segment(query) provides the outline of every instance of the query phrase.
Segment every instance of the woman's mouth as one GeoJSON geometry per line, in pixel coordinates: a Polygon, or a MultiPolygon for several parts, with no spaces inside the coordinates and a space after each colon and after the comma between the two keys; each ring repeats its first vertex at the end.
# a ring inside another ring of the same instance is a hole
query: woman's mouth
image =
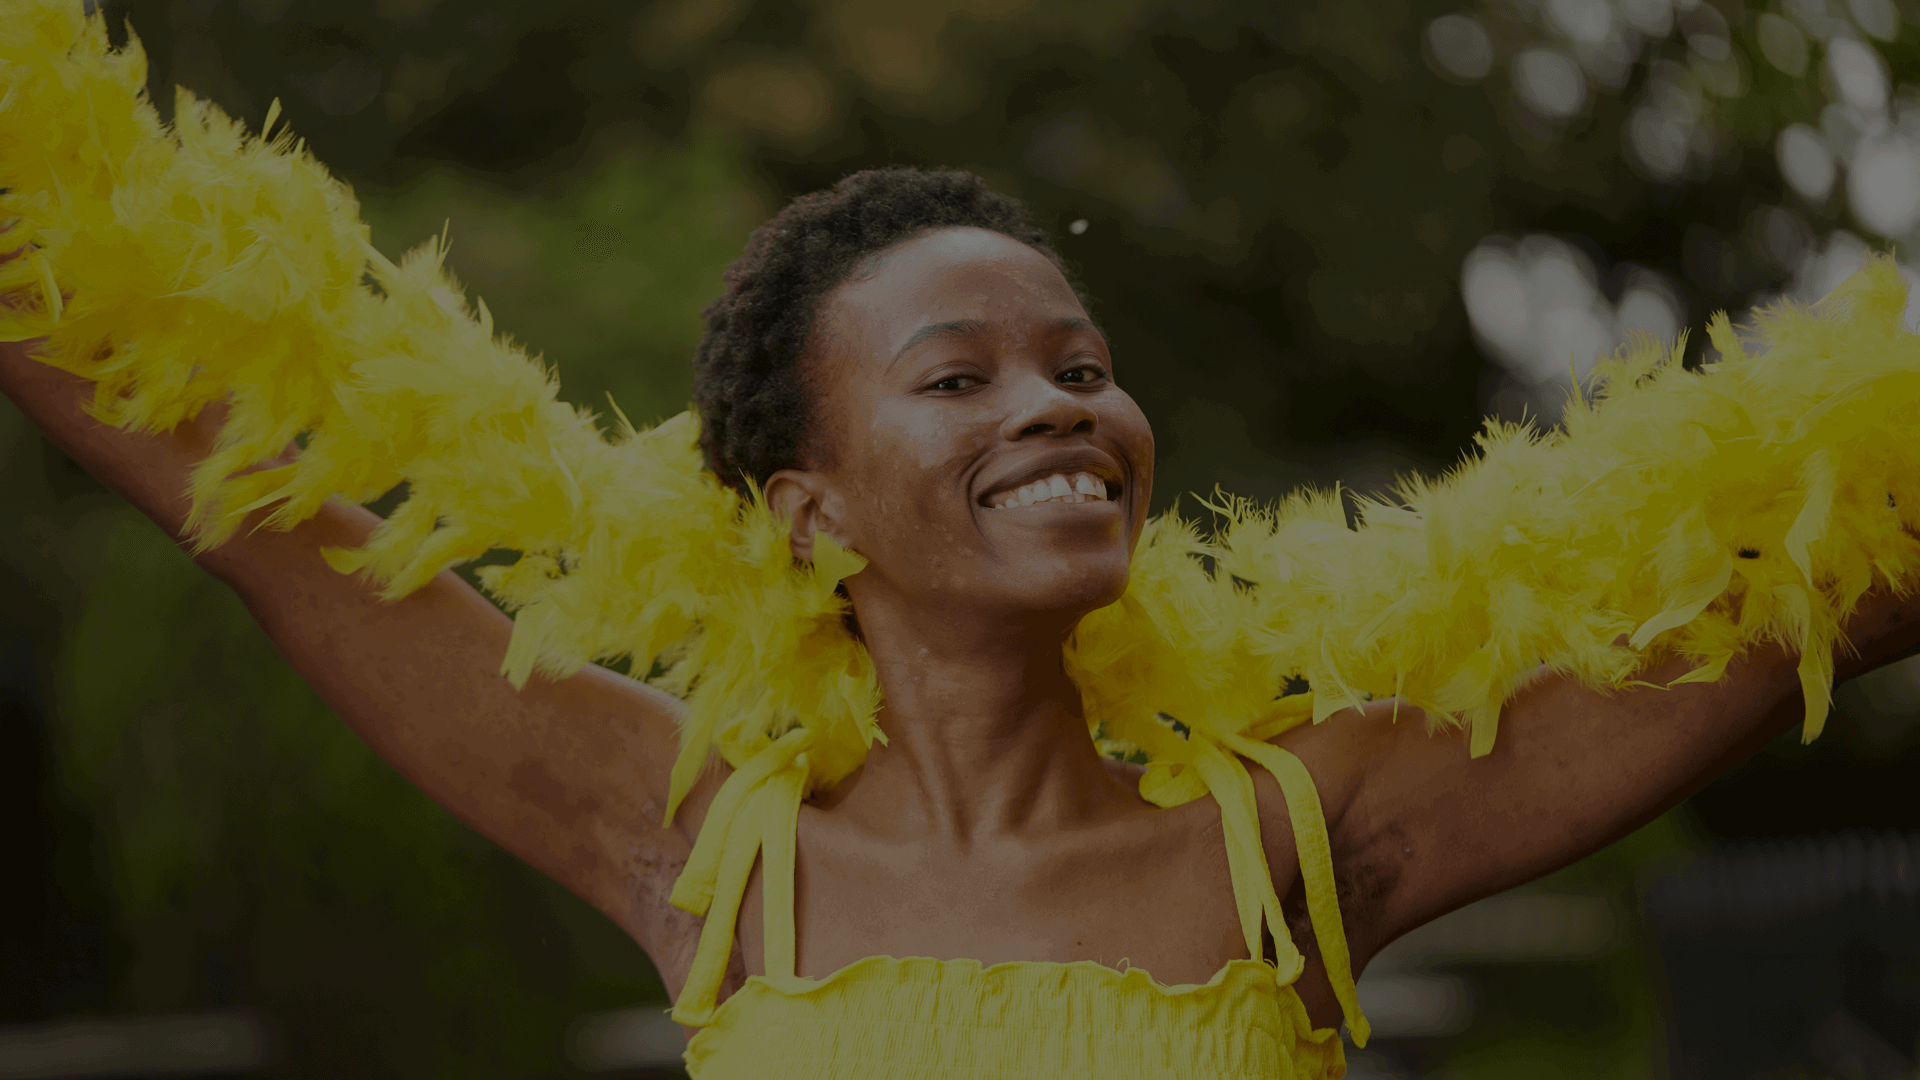
{"type": "Polygon", "coordinates": [[[997,509],[1012,509],[1041,504],[1068,504],[1102,502],[1107,501],[1109,489],[1105,481],[1089,472],[1058,473],[1017,488],[990,496],[986,501],[987,507],[997,509]]]}

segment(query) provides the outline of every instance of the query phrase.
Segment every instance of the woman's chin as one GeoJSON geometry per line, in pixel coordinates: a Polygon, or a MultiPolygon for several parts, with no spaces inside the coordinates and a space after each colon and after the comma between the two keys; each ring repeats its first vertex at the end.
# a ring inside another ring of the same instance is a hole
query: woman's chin
{"type": "Polygon", "coordinates": [[[1125,592],[1128,578],[1129,560],[1125,551],[1113,554],[1085,555],[1066,560],[1035,560],[1041,563],[1003,581],[1003,595],[1009,607],[1036,615],[1053,614],[1075,618],[1118,601],[1125,592]]]}

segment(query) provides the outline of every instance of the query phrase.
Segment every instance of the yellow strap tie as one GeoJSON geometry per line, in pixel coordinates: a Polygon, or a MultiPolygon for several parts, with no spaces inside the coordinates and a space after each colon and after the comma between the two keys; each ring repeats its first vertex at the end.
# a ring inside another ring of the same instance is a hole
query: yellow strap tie
{"type": "Polygon", "coordinates": [[[1320,801],[1311,774],[1295,755],[1274,745],[1231,734],[1224,739],[1229,748],[1261,764],[1276,777],[1282,789],[1293,826],[1297,853],[1309,912],[1327,976],[1346,1019],[1348,1030],[1356,1045],[1364,1047],[1370,1035],[1370,1025],[1358,1005],[1347,942],[1334,879],[1330,844],[1320,801]]]}
{"type": "Polygon", "coordinates": [[[749,794],[775,772],[784,767],[813,742],[814,733],[808,728],[795,728],[752,756],[730,775],[716,794],[687,863],[670,894],[670,904],[692,914],[704,916],[713,897],[723,851],[729,846],[733,825],[749,794]]]}
{"type": "Polygon", "coordinates": [[[768,780],[761,790],[763,832],[761,842],[763,873],[763,944],[766,974],[770,977],[793,977],[796,963],[794,888],[797,818],[808,775],[808,755],[801,753],[768,780]]]}
{"type": "Polygon", "coordinates": [[[1287,934],[1259,831],[1257,806],[1251,779],[1239,761],[1197,730],[1192,735],[1195,768],[1220,807],[1235,902],[1249,956],[1258,961],[1263,955],[1261,932],[1262,914],[1273,931],[1277,948],[1285,940],[1288,954],[1295,951],[1287,934]]]}
{"type": "Polygon", "coordinates": [[[769,973],[792,974],[794,963],[792,881],[793,831],[807,776],[804,751],[816,738],[809,729],[795,728],[755,754],[723,783],[670,900],[678,907],[705,916],[694,959],[671,1016],[680,1024],[703,1025],[711,1022],[731,952],[740,904],[756,858],[775,831],[784,832],[785,841],[769,844],[769,871],[764,875],[769,973]],[[785,864],[776,871],[775,861],[785,864]]]}

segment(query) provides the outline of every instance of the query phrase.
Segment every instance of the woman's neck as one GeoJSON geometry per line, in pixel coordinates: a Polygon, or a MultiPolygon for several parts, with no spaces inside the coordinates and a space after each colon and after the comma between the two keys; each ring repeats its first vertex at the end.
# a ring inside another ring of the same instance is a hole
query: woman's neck
{"type": "Polygon", "coordinates": [[[860,624],[875,665],[884,704],[878,720],[888,742],[873,744],[861,769],[821,802],[874,834],[903,842],[932,841],[964,852],[982,843],[1086,824],[1138,806],[1138,800],[1109,773],[1088,736],[1078,689],[1062,668],[1062,649],[1073,623],[971,616],[962,612],[895,614],[863,603],[860,624]]]}

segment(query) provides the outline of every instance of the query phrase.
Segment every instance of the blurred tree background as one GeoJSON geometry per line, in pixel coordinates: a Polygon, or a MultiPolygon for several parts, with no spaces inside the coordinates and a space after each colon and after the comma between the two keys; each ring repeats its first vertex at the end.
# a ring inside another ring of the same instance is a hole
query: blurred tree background
{"type": "MultiPolygon", "coordinates": [[[[454,269],[512,333],[557,364],[568,400],[654,422],[685,407],[699,314],[750,230],[787,200],[859,168],[895,163],[968,168],[1028,202],[1087,283],[1128,387],[1158,433],[1161,506],[1211,486],[1268,498],[1306,482],[1365,490],[1458,461],[1486,413],[1551,423],[1576,371],[1638,330],[1669,338],[1717,309],[1821,295],[1876,248],[1907,256],[1920,213],[1920,16],[1916,0],[918,0],[670,0],[633,4],[563,0],[107,0],[106,16],[141,39],[163,112],[176,82],[258,126],[274,98],[318,157],[356,188],[377,245],[392,256],[448,228],[454,269]]],[[[376,760],[285,667],[233,598],[40,438],[10,407],[0,407],[0,793],[10,814],[12,886],[0,902],[0,1021],[242,1005],[270,1015],[282,1041],[275,1077],[575,1076],[561,1048],[568,1023],[583,1013],[664,1000],[644,955],[594,912],[468,832],[376,760]]],[[[1790,735],[1630,841],[1558,876],[1548,887],[1608,898],[1622,929],[1607,950],[1581,959],[1479,972],[1473,1024],[1410,1041],[1355,1068],[1466,1076],[1642,1076],[1668,1071],[1671,1024],[1659,954],[1640,899],[1668,861],[1718,841],[1918,827],[1920,677],[1903,668],[1842,689],[1839,720],[1810,748],[1790,735]]],[[[1910,1059],[1920,1032],[1920,959],[1880,965],[1867,1027],[1910,1059]]]]}

